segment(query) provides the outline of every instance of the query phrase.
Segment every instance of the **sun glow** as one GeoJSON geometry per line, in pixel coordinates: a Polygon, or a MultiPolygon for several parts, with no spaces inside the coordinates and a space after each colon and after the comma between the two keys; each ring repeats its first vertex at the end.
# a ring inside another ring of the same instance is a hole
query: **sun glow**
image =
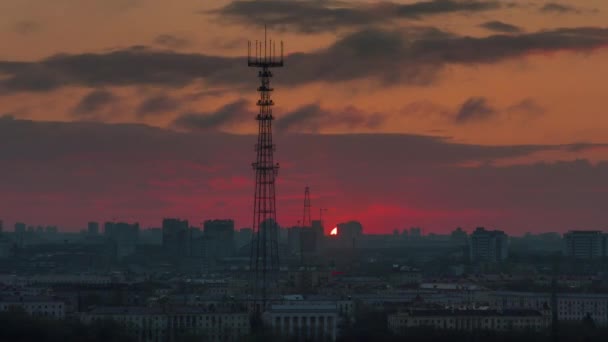
{"type": "Polygon", "coordinates": [[[338,234],[338,229],[339,228],[335,227],[331,230],[330,235],[335,236],[339,235],[338,234]]]}

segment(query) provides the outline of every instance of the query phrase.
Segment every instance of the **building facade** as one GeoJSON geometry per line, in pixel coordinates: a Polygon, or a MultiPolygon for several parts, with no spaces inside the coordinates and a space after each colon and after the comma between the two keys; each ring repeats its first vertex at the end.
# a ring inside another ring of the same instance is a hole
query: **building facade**
{"type": "Polygon", "coordinates": [[[503,331],[516,330],[526,330],[541,331],[545,330],[550,326],[551,320],[551,316],[549,312],[543,312],[536,310],[525,309],[513,310],[484,310],[474,309],[460,310],[438,309],[417,309],[413,310],[395,313],[388,316],[388,322],[389,328],[392,332],[397,334],[402,333],[408,328],[423,327],[431,327],[435,329],[442,329],[466,331],[483,330],[503,331]]]}
{"type": "Polygon", "coordinates": [[[473,262],[488,262],[492,263],[499,262],[506,260],[508,256],[508,236],[502,231],[497,230],[489,231],[482,227],[478,227],[470,236],[470,260],[473,262]]]}
{"type": "Polygon", "coordinates": [[[61,319],[65,318],[65,306],[64,302],[50,297],[39,297],[33,296],[31,297],[6,297],[0,298],[0,311],[3,312],[14,310],[22,310],[30,315],[57,319],[61,319]]]}
{"type": "MultiPolygon", "coordinates": [[[[563,293],[557,293],[557,316],[559,321],[577,321],[579,322],[588,316],[592,318],[596,324],[603,325],[608,325],[608,294],[563,293]]],[[[551,293],[546,293],[499,291],[490,294],[490,306],[506,309],[529,309],[540,310],[546,306],[551,306],[551,293]]]]}
{"type": "Polygon", "coordinates": [[[207,260],[225,258],[234,255],[235,247],[235,226],[233,220],[206,220],[203,225],[203,235],[205,243],[205,256],[207,260]]]}
{"type": "Polygon", "coordinates": [[[190,256],[191,252],[191,236],[188,221],[172,218],[164,218],[162,224],[162,243],[163,249],[167,255],[170,255],[174,257],[179,257],[190,256]]]}
{"type": "Polygon", "coordinates": [[[150,307],[108,307],[104,308],[98,308],[86,313],[81,314],[81,320],[85,323],[89,324],[96,321],[101,321],[109,319],[117,322],[125,326],[128,333],[140,342],[156,342],[175,341],[185,335],[199,335],[203,341],[236,341],[250,333],[249,315],[245,312],[215,312],[197,307],[176,307],[166,310],[150,307]]]}
{"type": "Polygon", "coordinates": [[[564,255],[578,259],[592,259],[606,256],[606,235],[599,231],[570,231],[564,234],[564,255]]]}
{"type": "Polygon", "coordinates": [[[334,341],[337,336],[338,308],[336,304],[317,304],[295,303],[297,304],[275,305],[271,305],[269,309],[263,314],[263,318],[266,324],[271,327],[275,334],[302,339],[318,341],[323,341],[327,340],[334,341]]]}

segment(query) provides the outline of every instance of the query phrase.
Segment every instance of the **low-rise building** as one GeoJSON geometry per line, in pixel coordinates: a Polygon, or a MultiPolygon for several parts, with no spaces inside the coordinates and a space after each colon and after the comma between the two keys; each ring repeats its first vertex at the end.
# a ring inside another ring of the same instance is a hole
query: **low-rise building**
{"type": "Polygon", "coordinates": [[[270,326],[276,334],[293,337],[314,340],[329,340],[334,341],[337,336],[338,308],[336,304],[314,304],[298,303],[296,304],[273,305],[263,314],[263,318],[266,324],[270,326]]]}
{"type": "MultiPolygon", "coordinates": [[[[608,294],[572,293],[557,293],[557,316],[559,321],[580,321],[586,317],[591,317],[597,325],[608,325],[608,294]]],[[[547,305],[550,307],[552,302],[550,293],[523,292],[505,291],[499,291],[491,294],[491,305],[499,308],[508,309],[533,309],[538,310],[547,305]]]]}
{"type": "Polygon", "coordinates": [[[526,309],[512,310],[468,309],[461,310],[457,309],[414,309],[389,315],[388,320],[389,329],[393,332],[397,334],[404,332],[407,328],[422,327],[431,327],[437,329],[459,330],[463,331],[484,330],[504,331],[511,330],[524,330],[543,331],[549,327],[551,320],[551,314],[547,311],[542,311],[526,309]]]}
{"type": "Polygon", "coordinates": [[[81,314],[81,320],[88,324],[100,320],[113,320],[124,325],[129,333],[140,342],[174,341],[180,336],[187,334],[201,335],[204,341],[236,341],[250,333],[250,327],[249,316],[247,312],[230,312],[212,311],[197,307],[174,307],[166,310],[158,307],[106,307],[104,308],[97,308],[89,312],[81,314]]]}
{"type": "Polygon", "coordinates": [[[35,316],[48,317],[50,318],[61,319],[65,318],[65,304],[60,300],[50,297],[33,296],[29,297],[4,297],[0,298],[0,311],[3,312],[19,309],[24,311],[30,315],[35,316]]]}

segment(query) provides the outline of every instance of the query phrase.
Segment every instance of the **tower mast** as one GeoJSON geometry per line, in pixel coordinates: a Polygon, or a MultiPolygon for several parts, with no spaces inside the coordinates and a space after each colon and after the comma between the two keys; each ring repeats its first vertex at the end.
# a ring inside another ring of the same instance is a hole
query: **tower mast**
{"type": "Polygon", "coordinates": [[[257,89],[260,95],[257,105],[259,109],[256,119],[258,123],[258,136],[255,148],[257,159],[252,165],[255,173],[254,214],[250,261],[251,281],[250,288],[253,296],[255,312],[259,314],[266,306],[269,294],[276,293],[278,289],[279,257],[278,252],[278,226],[276,220],[275,182],[278,174],[279,164],[274,162],[274,154],[275,148],[272,135],[272,122],[274,118],[272,112],[273,101],[270,96],[273,90],[270,86],[270,80],[273,75],[269,69],[283,67],[283,48],[282,41],[280,56],[275,55],[275,44],[272,40],[268,41],[265,28],[264,43],[255,41],[255,54],[252,55],[251,41],[249,42],[248,53],[248,67],[258,68],[258,74],[261,84],[257,89]]]}
{"type": "Polygon", "coordinates": [[[301,227],[299,227],[299,232],[300,254],[300,260],[301,266],[305,266],[304,263],[304,237],[307,236],[307,230],[312,230],[311,211],[310,189],[308,185],[305,188],[303,218],[301,227]]]}

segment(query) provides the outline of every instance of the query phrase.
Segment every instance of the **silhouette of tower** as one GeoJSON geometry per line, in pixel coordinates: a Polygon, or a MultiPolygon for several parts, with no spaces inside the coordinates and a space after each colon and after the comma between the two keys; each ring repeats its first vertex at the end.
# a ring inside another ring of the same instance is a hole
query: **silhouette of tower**
{"type": "Polygon", "coordinates": [[[269,294],[277,292],[278,288],[279,259],[278,250],[278,228],[276,218],[275,182],[280,164],[274,162],[273,154],[275,150],[272,135],[272,123],[274,118],[272,112],[273,101],[271,95],[270,80],[273,76],[270,68],[283,67],[283,45],[281,41],[280,58],[276,54],[276,49],[272,40],[267,41],[265,28],[264,41],[260,42],[256,41],[254,52],[250,41],[248,45],[248,66],[259,69],[258,74],[261,84],[257,89],[260,95],[257,105],[260,111],[256,117],[259,129],[257,143],[255,147],[257,158],[252,165],[255,172],[254,214],[250,261],[250,268],[252,277],[250,286],[253,297],[255,312],[260,313],[266,305],[269,294]]]}
{"type": "Polygon", "coordinates": [[[304,207],[302,225],[299,229],[300,256],[300,262],[303,267],[304,265],[304,248],[305,240],[308,235],[307,232],[312,230],[311,212],[310,189],[307,185],[305,188],[304,203],[304,207]]]}
{"type": "Polygon", "coordinates": [[[310,189],[308,186],[305,188],[304,207],[303,218],[302,223],[302,227],[312,227],[311,214],[311,208],[310,193],[310,189]]]}

